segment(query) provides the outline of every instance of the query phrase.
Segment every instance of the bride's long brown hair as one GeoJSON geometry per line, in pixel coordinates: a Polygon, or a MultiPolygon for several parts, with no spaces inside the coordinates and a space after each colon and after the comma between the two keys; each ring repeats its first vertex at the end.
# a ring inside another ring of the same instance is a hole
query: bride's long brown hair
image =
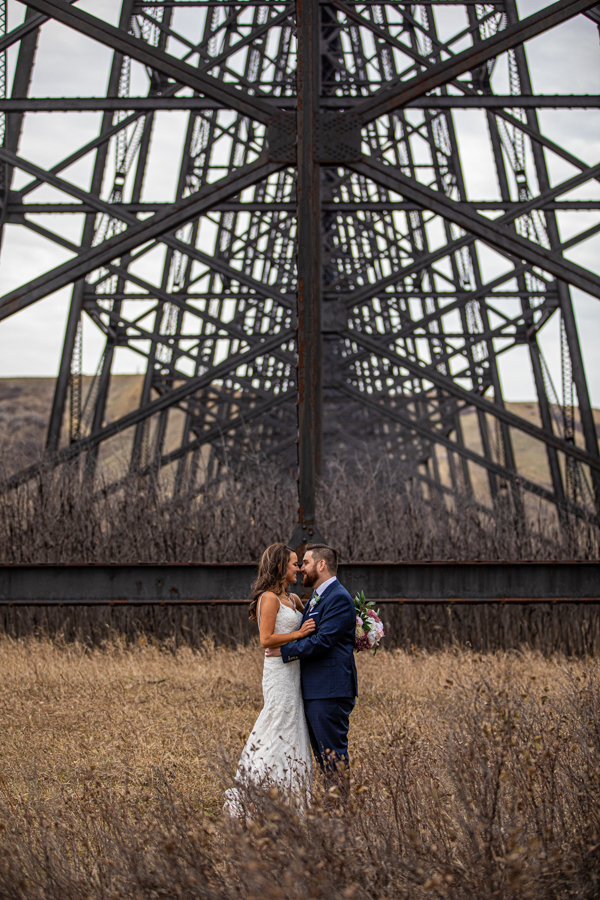
{"type": "Polygon", "coordinates": [[[264,550],[258,568],[258,575],[252,586],[252,598],[249,608],[249,621],[257,621],[257,605],[259,597],[266,591],[271,591],[280,596],[284,588],[288,564],[293,550],[283,543],[274,543],[264,550]]]}

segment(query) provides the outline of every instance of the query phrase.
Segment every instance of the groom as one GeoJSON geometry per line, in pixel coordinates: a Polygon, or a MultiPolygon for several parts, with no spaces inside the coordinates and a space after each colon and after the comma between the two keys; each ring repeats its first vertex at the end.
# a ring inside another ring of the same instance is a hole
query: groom
{"type": "Polygon", "coordinates": [[[276,650],[266,650],[267,657],[281,654],[284,664],[299,659],[301,663],[301,677],[304,706],[312,748],[319,765],[327,777],[336,776],[340,761],[348,763],[348,738],[349,716],[354,706],[357,693],[357,678],[354,654],[356,615],[352,598],[336,577],[338,564],[336,551],[324,544],[308,544],[303,559],[301,570],[305,587],[314,588],[311,598],[304,608],[302,623],[311,616],[315,621],[315,631],[308,637],[288,643],[276,650]]]}

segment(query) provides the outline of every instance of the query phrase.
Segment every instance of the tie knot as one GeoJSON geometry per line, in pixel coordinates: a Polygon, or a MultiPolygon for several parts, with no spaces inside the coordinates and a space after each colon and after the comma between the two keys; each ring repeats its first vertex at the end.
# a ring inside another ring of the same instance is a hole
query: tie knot
{"type": "Polygon", "coordinates": [[[317,590],[315,589],[312,594],[311,596],[311,600],[316,599],[318,599],[319,595],[317,590]]]}

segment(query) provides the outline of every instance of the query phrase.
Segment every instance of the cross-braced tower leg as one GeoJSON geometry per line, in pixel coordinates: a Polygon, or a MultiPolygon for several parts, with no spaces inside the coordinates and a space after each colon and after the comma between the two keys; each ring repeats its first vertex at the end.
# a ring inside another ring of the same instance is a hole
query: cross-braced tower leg
{"type": "MultiPolygon", "coordinates": [[[[408,483],[419,484],[439,512],[466,498],[521,526],[536,501],[564,523],[597,521],[600,483],[597,436],[570,293],[573,286],[600,298],[600,278],[569,259],[569,251],[600,233],[595,224],[562,239],[560,213],[600,208],[584,191],[600,173],[545,131],[539,108],[598,107],[597,95],[544,98],[533,93],[524,42],[574,18],[596,32],[597,14],[585,0],[562,0],[522,20],[512,0],[493,4],[319,2],[311,0],[226,3],[123,0],[117,27],[63,0],[30,0],[24,22],[0,42],[19,45],[12,89],[4,109],[2,226],[19,227],[69,252],[71,258],[0,298],[0,319],[70,285],[72,296],[47,440],[47,466],[84,456],[90,483],[100,472],[116,491],[133,476],[166,493],[193,493],[231,466],[256,457],[299,470],[299,522],[294,544],[320,537],[316,515],[319,484],[333,455],[378,454],[406,468],[408,483]],[[48,15],[76,40],[82,35],[114,50],[107,86],[98,86],[98,97],[30,98],[28,93],[48,15]],[[20,156],[20,137],[39,110],[101,111],[98,134],[82,144],[65,129],[65,157],[45,166],[20,156]],[[481,154],[489,152],[495,181],[485,196],[473,196],[459,109],[480,109],[488,130],[479,136],[481,154]],[[503,394],[503,372],[524,346],[537,401],[533,418],[514,409],[503,394]],[[138,394],[122,414],[112,418],[114,374],[125,351],[142,363],[138,394]],[[155,199],[157,146],[161,141],[176,175],[171,200],[155,199]],[[86,380],[85,335],[88,327],[99,329],[104,344],[95,378],[86,380]],[[543,330],[560,319],[558,363],[546,358],[543,330]],[[569,163],[576,174],[555,183],[548,172],[548,152],[569,163]],[[79,239],[55,226],[52,217],[74,214],[82,224],[79,239]],[[85,189],[68,174],[87,159],[91,178],[85,189]],[[165,141],[169,113],[187,118],[165,141]],[[533,446],[541,463],[534,472],[522,460],[533,446]],[[140,83],[141,65],[148,79],[144,90],[132,98],[140,83]]],[[[30,468],[9,482],[15,484],[36,472],[30,468]]]]}

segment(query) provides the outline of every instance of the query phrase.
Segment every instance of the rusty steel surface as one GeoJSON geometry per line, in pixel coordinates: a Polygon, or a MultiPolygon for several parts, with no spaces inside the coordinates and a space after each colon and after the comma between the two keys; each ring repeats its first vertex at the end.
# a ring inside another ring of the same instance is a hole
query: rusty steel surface
{"type": "MultiPolygon", "coordinates": [[[[249,564],[188,564],[114,564],[18,565],[0,566],[0,606],[136,605],[247,604],[250,594],[250,587],[256,575],[256,566],[249,564]]],[[[600,563],[594,562],[434,562],[355,563],[340,565],[339,578],[352,594],[364,590],[366,595],[377,602],[399,604],[508,602],[512,603],[567,602],[600,602],[600,563]]],[[[299,594],[306,594],[306,590],[299,586],[299,594]]]]}
{"type": "Polygon", "coordinates": [[[315,514],[316,482],[320,474],[322,430],[321,325],[321,267],[321,168],[317,159],[320,56],[319,0],[297,0],[297,25],[298,57],[296,78],[297,94],[297,179],[296,186],[297,208],[297,337],[298,443],[298,480],[299,506],[298,525],[289,543],[295,549],[310,541],[321,542],[322,537],[316,526],[315,514]]]}

